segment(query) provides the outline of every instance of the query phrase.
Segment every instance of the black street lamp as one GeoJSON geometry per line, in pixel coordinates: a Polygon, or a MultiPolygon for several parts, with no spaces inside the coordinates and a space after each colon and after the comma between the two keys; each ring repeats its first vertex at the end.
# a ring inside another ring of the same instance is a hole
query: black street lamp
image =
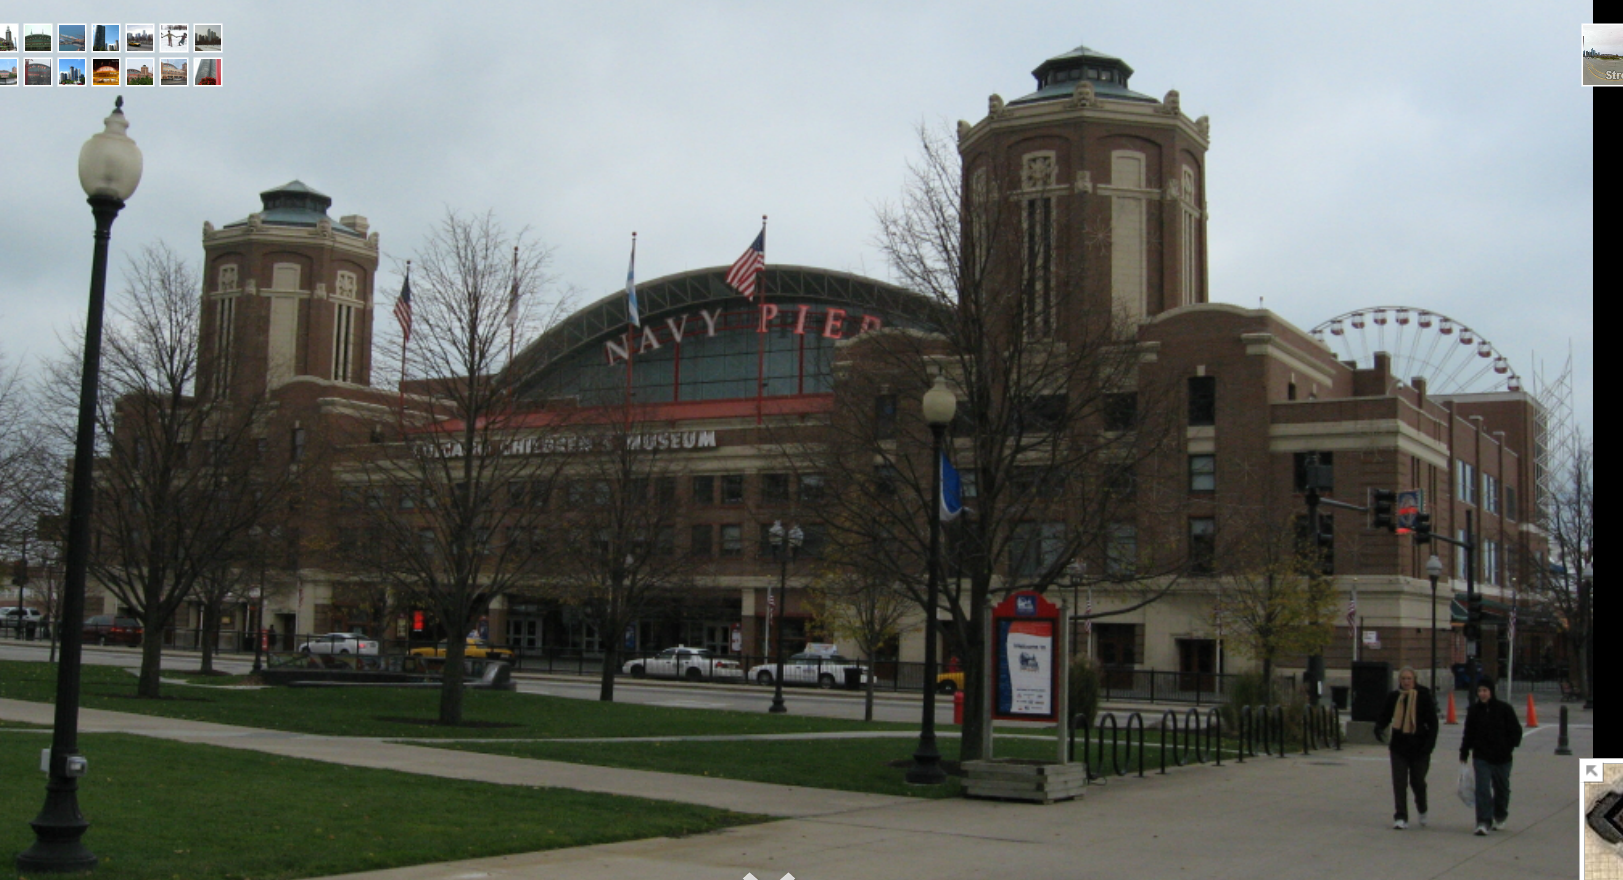
{"type": "Polygon", "coordinates": [[[257,591],[258,617],[257,627],[254,633],[254,661],[252,673],[257,675],[263,671],[263,653],[265,638],[265,564],[263,540],[263,530],[256,525],[249,529],[249,535],[255,539],[256,553],[259,570],[258,587],[257,591]]]}
{"type": "Polygon", "coordinates": [[[924,681],[921,731],[913,765],[906,774],[906,783],[932,785],[945,783],[946,778],[937,746],[935,730],[936,650],[936,610],[938,602],[939,551],[941,512],[941,467],[943,434],[955,415],[957,401],[952,391],[946,387],[945,377],[938,375],[932,387],[923,397],[923,415],[932,433],[932,492],[926,508],[930,530],[928,555],[924,681]]]}
{"type": "Polygon", "coordinates": [[[783,714],[787,711],[782,692],[784,668],[782,622],[787,605],[786,586],[788,561],[804,544],[804,533],[798,525],[793,526],[786,533],[780,521],[775,521],[768,533],[774,554],[779,556],[781,564],[780,571],[779,600],[782,607],[776,609],[775,622],[776,629],[775,640],[774,696],[769,712],[773,714],[783,714]],[[787,536],[787,547],[784,541],[787,536]]]}
{"type": "Polygon", "coordinates": [[[77,779],[86,773],[86,762],[77,749],[78,706],[81,678],[82,621],[88,564],[96,413],[108,248],[112,222],[139,184],[143,167],[141,151],[125,133],[128,126],[119,96],[102,132],[91,137],[80,150],[78,171],[96,223],[94,252],[86,327],[70,499],[62,609],[62,655],[59,663],[54,725],[45,804],[31,824],[37,837],[33,844],[16,858],[16,868],[23,874],[81,872],[93,870],[99,860],[80,841],[89,824],[77,804],[77,779]]]}
{"type": "Polygon", "coordinates": [[[1436,679],[1437,659],[1437,639],[1436,606],[1438,582],[1443,570],[1443,565],[1436,554],[1431,554],[1425,566],[1431,587],[1431,656],[1430,660],[1431,672],[1431,685],[1434,701],[1437,693],[1436,679]]]}

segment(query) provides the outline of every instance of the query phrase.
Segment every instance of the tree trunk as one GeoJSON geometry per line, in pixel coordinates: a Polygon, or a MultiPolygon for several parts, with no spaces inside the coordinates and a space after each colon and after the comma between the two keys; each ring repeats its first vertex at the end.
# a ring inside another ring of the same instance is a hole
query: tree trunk
{"type": "Polygon", "coordinates": [[[445,663],[442,672],[442,686],[440,694],[439,723],[446,725],[460,725],[462,721],[464,668],[464,662],[466,643],[465,638],[458,632],[448,636],[445,663]]]}
{"type": "Polygon", "coordinates": [[[876,670],[871,654],[869,659],[868,680],[866,684],[864,722],[873,722],[873,712],[875,695],[876,675],[876,670]]]}
{"type": "MultiPolygon", "coordinates": [[[[961,730],[960,761],[978,760],[983,757],[981,747],[985,720],[982,716],[985,653],[986,647],[983,643],[983,631],[986,613],[984,595],[978,589],[972,597],[971,618],[965,653],[960,657],[965,679],[964,691],[966,712],[961,730]]],[[[936,682],[930,681],[925,686],[934,687],[936,682]]]]}
{"type": "Polygon", "coordinates": [[[1265,655],[1263,659],[1263,675],[1264,697],[1264,705],[1267,706],[1274,704],[1274,696],[1272,674],[1273,661],[1271,655],[1265,655]]]}
{"type": "Polygon", "coordinates": [[[612,702],[614,698],[615,675],[618,665],[618,647],[610,641],[606,641],[600,681],[600,690],[599,701],[612,702]]]}
{"type": "Polygon", "coordinates": [[[163,627],[160,623],[159,627],[146,626],[143,631],[141,647],[142,651],[142,661],[138,684],[137,695],[142,698],[157,699],[161,697],[160,685],[163,627]]]}
{"type": "Polygon", "coordinates": [[[204,606],[200,650],[201,654],[200,665],[200,675],[213,675],[213,662],[214,648],[218,635],[220,614],[218,609],[209,604],[204,606]]]}

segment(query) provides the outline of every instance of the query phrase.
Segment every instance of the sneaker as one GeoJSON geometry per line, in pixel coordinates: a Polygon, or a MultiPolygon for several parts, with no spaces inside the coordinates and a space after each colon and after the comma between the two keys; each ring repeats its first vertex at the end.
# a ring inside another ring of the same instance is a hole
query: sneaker
{"type": "Polygon", "coordinates": [[[1491,826],[1491,830],[1496,831],[1504,830],[1508,823],[1508,818],[1503,819],[1496,819],[1491,826]]]}
{"type": "Polygon", "coordinates": [[[1418,822],[1421,827],[1426,827],[1428,824],[1428,818],[1427,813],[1421,811],[1418,815],[1418,822]]]}
{"type": "Polygon", "coordinates": [[[1486,836],[1488,832],[1488,826],[1479,823],[1475,828],[1474,834],[1477,836],[1486,836]]]}
{"type": "Polygon", "coordinates": [[[1392,827],[1396,830],[1404,830],[1407,826],[1407,821],[1402,818],[1395,820],[1392,827]]]}

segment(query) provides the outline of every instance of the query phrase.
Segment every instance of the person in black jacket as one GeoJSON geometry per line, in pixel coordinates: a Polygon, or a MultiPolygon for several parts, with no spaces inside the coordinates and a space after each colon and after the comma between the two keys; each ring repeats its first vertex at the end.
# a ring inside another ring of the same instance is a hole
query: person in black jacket
{"type": "Polygon", "coordinates": [[[1474,768],[1476,779],[1476,836],[1504,828],[1508,815],[1512,750],[1521,743],[1522,729],[1512,707],[1496,699],[1493,679],[1483,676],[1476,689],[1477,699],[1472,702],[1466,716],[1460,754],[1462,764],[1474,754],[1474,768]]]}
{"type": "Polygon", "coordinates": [[[1436,704],[1429,689],[1418,685],[1416,671],[1411,667],[1404,667],[1398,674],[1399,688],[1389,694],[1376,721],[1376,736],[1391,725],[1389,747],[1395,808],[1393,828],[1401,830],[1408,825],[1408,790],[1412,787],[1420,825],[1426,826],[1428,805],[1426,777],[1438,732],[1436,704]]]}

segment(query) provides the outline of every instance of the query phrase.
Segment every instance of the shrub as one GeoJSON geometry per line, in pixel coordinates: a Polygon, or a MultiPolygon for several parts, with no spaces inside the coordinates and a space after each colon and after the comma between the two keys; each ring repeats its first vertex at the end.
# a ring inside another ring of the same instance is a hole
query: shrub
{"type": "Polygon", "coordinates": [[[1091,724],[1097,713],[1102,688],[1102,684],[1098,668],[1085,656],[1079,655],[1072,658],[1069,673],[1069,703],[1071,716],[1082,715],[1088,718],[1091,724]]]}

